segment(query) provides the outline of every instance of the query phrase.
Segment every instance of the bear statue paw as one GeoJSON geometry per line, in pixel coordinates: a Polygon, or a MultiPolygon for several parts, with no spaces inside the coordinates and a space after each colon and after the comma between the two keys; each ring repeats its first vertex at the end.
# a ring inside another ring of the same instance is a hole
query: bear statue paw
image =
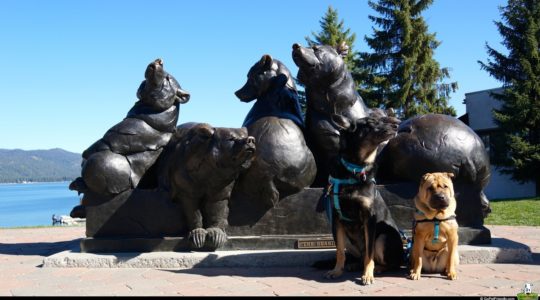
{"type": "Polygon", "coordinates": [[[200,228],[196,228],[189,233],[188,239],[190,243],[193,248],[201,248],[204,246],[207,233],[206,229],[200,228]]]}
{"type": "Polygon", "coordinates": [[[219,248],[223,246],[227,241],[227,235],[222,228],[213,227],[211,228],[207,228],[207,235],[206,246],[214,250],[219,248]]]}

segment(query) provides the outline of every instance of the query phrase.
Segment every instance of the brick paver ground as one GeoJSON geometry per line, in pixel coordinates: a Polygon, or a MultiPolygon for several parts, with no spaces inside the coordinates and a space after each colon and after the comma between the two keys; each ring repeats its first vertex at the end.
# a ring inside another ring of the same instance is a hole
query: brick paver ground
{"type": "Polygon", "coordinates": [[[530,264],[490,264],[462,265],[458,267],[459,277],[458,281],[449,281],[438,275],[424,276],[420,281],[412,281],[405,278],[405,272],[384,273],[376,277],[375,285],[367,286],[359,286],[359,273],[348,272],[339,280],[329,280],[322,278],[325,271],[309,268],[208,268],[186,269],[131,269],[41,268],[43,258],[52,254],[78,246],[78,239],[84,236],[84,227],[67,227],[24,229],[0,229],[0,296],[34,296],[103,295],[136,296],[154,295],[161,296],[255,296],[290,295],[299,296],[308,295],[321,296],[404,295],[408,296],[421,295],[446,295],[515,296],[526,282],[531,282],[536,290],[540,289],[540,227],[488,226],[493,235],[529,245],[533,253],[534,262],[530,264]]]}

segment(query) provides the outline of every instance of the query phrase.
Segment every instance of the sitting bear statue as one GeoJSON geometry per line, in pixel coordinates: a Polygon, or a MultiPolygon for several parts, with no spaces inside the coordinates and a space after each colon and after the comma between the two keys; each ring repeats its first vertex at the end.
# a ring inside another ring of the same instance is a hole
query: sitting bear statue
{"type": "Polygon", "coordinates": [[[354,81],[341,56],[333,47],[324,45],[316,45],[311,48],[306,48],[294,43],[292,55],[294,62],[299,68],[297,79],[305,86],[307,103],[306,118],[306,138],[308,145],[315,157],[318,171],[314,186],[325,186],[327,182],[329,173],[337,161],[336,157],[339,151],[339,130],[331,123],[331,115],[336,114],[354,120],[368,116],[369,110],[356,90],[354,81]]]}
{"type": "Polygon", "coordinates": [[[161,173],[159,180],[159,186],[161,190],[169,191],[172,200],[180,204],[187,228],[189,232],[188,238],[192,248],[214,250],[222,246],[227,240],[227,236],[224,230],[228,223],[228,203],[234,183],[240,172],[249,168],[255,153],[255,139],[248,135],[247,129],[216,128],[204,123],[186,123],[177,127],[177,131],[160,159],[161,173]]]}
{"type": "Polygon", "coordinates": [[[272,207],[281,199],[289,195],[299,192],[313,182],[316,174],[316,165],[312,154],[305,142],[302,130],[304,125],[296,88],[289,70],[278,60],[274,59],[269,55],[264,55],[259,62],[255,63],[248,72],[248,79],[244,86],[234,94],[242,101],[247,102],[257,100],[246,117],[242,126],[247,127],[248,133],[256,139],[257,147],[255,158],[250,168],[245,172],[241,174],[235,185],[232,199],[242,198],[254,202],[253,205],[268,209],[272,207]]]}
{"type": "Polygon", "coordinates": [[[378,182],[383,183],[393,183],[403,181],[419,182],[423,174],[433,172],[449,172],[454,174],[454,189],[456,193],[457,208],[456,213],[460,226],[477,227],[483,225],[482,220],[490,211],[489,201],[483,191],[489,182],[490,176],[490,169],[489,158],[482,141],[472,129],[459,120],[450,116],[438,114],[426,114],[403,121],[398,128],[397,136],[389,141],[377,158],[378,170],[378,182]]]}
{"type": "Polygon", "coordinates": [[[174,133],[178,119],[180,103],[186,103],[190,97],[189,93],[181,89],[177,80],[163,69],[163,63],[162,59],[157,59],[147,66],[144,79],[137,92],[138,100],[128,113],[125,119],[108,130],[103,137],[83,152],[82,175],[70,184],[70,189],[76,190],[80,193],[91,194],[102,199],[110,199],[121,192],[135,188],[143,175],[154,163],[174,133]]]}

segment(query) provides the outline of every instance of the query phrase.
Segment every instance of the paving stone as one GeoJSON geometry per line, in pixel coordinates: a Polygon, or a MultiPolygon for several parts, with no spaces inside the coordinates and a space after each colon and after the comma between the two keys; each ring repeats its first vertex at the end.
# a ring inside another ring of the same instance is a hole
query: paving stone
{"type": "MultiPolygon", "coordinates": [[[[439,275],[425,275],[420,281],[412,281],[405,278],[405,270],[376,275],[375,284],[370,286],[362,286],[357,283],[361,272],[346,272],[341,279],[327,280],[323,278],[325,271],[307,267],[227,268],[164,269],[148,268],[45,268],[39,267],[47,253],[64,251],[76,244],[78,239],[84,236],[84,228],[51,228],[0,230],[0,296],[18,295],[23,296],[139,296],[265,296],[280,295],[303,296],[391,296],[399,295],[412,296],[455,296],[460,295],[475,296],[516,296],[526,281],[534,285],[533,289],[540,289],[540,260],[525,264],[463,264],[458,267],[458,281],[449,281],[439,275]],[[26,244],[37,244],[32,246],[26,244]]],[[[524,227],[488,226],[494,236],[528,245],[532,251],[532,257],[540,259],[540,227],[524,227]]]]}

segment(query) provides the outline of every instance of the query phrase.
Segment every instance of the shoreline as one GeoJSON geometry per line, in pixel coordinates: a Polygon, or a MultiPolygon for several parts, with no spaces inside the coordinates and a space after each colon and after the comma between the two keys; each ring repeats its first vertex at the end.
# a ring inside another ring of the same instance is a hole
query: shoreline
{"type": "Polygon", "coordinates": [[[14,185],[19,184],[23,185],[32,184],[51,183],[68,183],[71,181],[67,180],[64,180],[60,181],[38,181],[20,182],[4,182],[0,183],[0,185],[14,185]]]}

